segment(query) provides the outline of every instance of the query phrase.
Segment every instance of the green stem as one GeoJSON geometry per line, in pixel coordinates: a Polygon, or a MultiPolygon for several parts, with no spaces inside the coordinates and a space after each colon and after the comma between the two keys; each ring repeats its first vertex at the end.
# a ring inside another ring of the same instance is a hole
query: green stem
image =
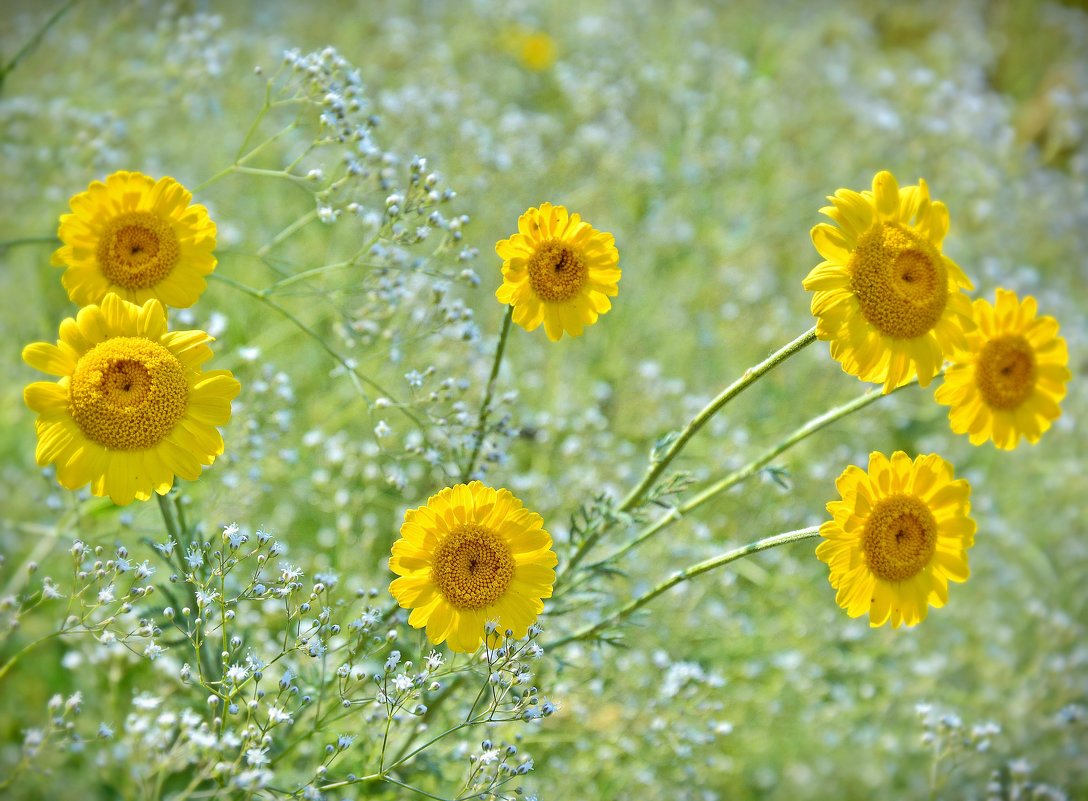
{"type": "Polygon", "coordinates": [[[274,80],[270,79],[265,81],[265,91],[264,100],[261,108],[258,112],[248,130],[235,156],[234,163],[238,164],[242,163],[243,156],[250,141],[256,132],[267,113],[271,107],[271,101],[273,81],[274,80]]]}
{"type": "MultiPolygon", "coordinates": [[[[355,381],[365,383],[386,397],[393,399],[393,395],[377,382],[361,373],[345,358],[327,344],[319,334],[296,317],[289,311],[268,297],[260,291],[217,272],[211,274],[211,278],[222,282],[260,301],[279,313],[316,342],[339,364],[344,368],[355,381]]],[[[401,404],[394,404],[401,412],[418,426],[423,427],[422,422],[401,404]]],[[[369,397],[358,383],[357,387],[369,404],[369,397]]]]}
{"type": "Polygon", "coordinates": [[[661,475],[694,435],[725,405],[766,373],[816,340],[816,334],[815,326],[761,362],[745,371],[742,377],[726,388],[694,417],[671,444],[665,454],[652,463],[640,483],[628,493],[618,507],[618,511],[625,512],[637,506],[639,502],[653,486],[661,475]]]}
{"type": "Polygon", "coordinates": [[[470,479],[482,447],[495,384],[498,376],[512,320],[513,306],[508,306],[502,325],[493,363],[478,417],[478,424],[474,434],[473,450],[467,463],[462,472],[461,481],[466,482],[470,479]]]}
{"type": "Polygon", "coordinates": [[[176,510],[172,508],[168,496],[156,493],[155,496],[159,506],[169,538],[175,541],[178,549],[183,550],[187,544],[181,532],[176,516],[176,510]]]}
{"type": "Polygon", "coordinates": [[[650,590],[596,623],[577,632],[566,636],[551,644],[550,648],[557,648],[568,643],[590,638],[611,626],[625,619],[657,597],[674,587],[697,576],[754,553],[782,545],[819,536],[819,525],[767,537],[690,566],[656,585],[650,590]]]}
{"type": "Polygon", "coordinates": [[[412,792],[437,801],[450,801],[450,800],[404,783],[392,778],[388,776],[384,776],[382,781],[393,784],[412,792]]]}
{"type": "Polygon", "coordinates": [[[369,240],[348,260],[324,265],[306,270],[283,277],[261,291],[262,295],[266,297],[279,291],[284,287],[331,271],[353,267],[359,264],[360,257],[367,253],[380,240],[380,233],[369,240]]]}
{"type": "Polygon", "coordinates": [[[265,297],[275,293],[288,286],[328,272],[354,267],[358,263],[353,259],[320,266],[287,276],[275,282],[261,291],[265,297]]]}
{"type": "Polygon", "coordinates": [[[55,236],[42,236],[40,237],[26,237],[0,241],[0,253],[10,248],[28,245],[47,245],[56,246],[61,244],[59,239],[55,236]]]}
{"type": "MultiPolygon", "coordinates": [[[[301,216],[285,228],[266,244],[259,248],[256,255],[260,258],[263,258],[274,248],[303,228],[307,226],[317,218],[317,210],[311,210],[301,216]]],[[[251,168],[238,168],[249,172],[251,168]]]]}
{"type": "Polygon", "coordinates": [[[41,644],[69,632],[62,629],[45,635],[27,644],[9,658],[0,668],[0,680],[18,663],[19,659],[27,653],[33,650],[41,644]]]}
{"type": "MultiPolygon", "coordinates": [[[[168,537],[176,543],[175,550],[181,575],[185,575],[184,553],[190,544],[187,528],[179,523],[180,505],[180,498],[176,495],[177,503],[173,504],[168,496],[154,493],[167,531],[168,537]]],[[[212,670],[213,664],[209,655],[203,644],[203,639],[198,636],[190,637],[198,662],[198,669],[203,680],[206,673],[209,677],[214,674],[212,670]]],[[[195,590],[189,585],[190,608],[195,611],[199,608],[197,603],[195,590]]]]}
{"type": "Polygon", "coordinates": [[[18,66],[19,62],[29,54],[40,42],[51,28],[70,10],[75,6],[78,0],[69,0],[52,14],[44,24],[16,53],[7,63],[0,66],[0,90],[2,90],[6,78],[18,66]]]}
{"type": "MultiPolygon", "coordinates": [[[[716,496],[754,475],[781,454],[815,433],[836,421],[864,408],[886,396],[880,389],[873,389],[850,401],[834,408],[808,421],[778,443],[764,452],[758,457],[714,483],[684,503],[676,507],[647,527],[628,543],[595,563],[593,567],[599,566],[623,556],[669,525],[716,496]]],[[[893,390],[888,395],[917,383],[916,379],[893,390]]]]}

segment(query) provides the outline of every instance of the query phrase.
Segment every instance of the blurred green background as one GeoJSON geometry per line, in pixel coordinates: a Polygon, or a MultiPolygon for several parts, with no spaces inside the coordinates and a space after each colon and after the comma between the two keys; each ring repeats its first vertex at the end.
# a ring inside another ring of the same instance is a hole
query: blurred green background
{"type": "MultiPolygon", "coordinates": [[[[403,513],[448,482],[448,460],[424,461],[413,438],[438,443],[458,399],[428,400],[442,378],[470,380],[461,402],[477,409],[503,310],[492,295],[501,278],[492,243],[514,232],[518,213],[550,199],[615,235],[624,273],[615,307],[581,338],[554,343],[514,328],[499,385],[515,436],[499,444],[486,476],[543,514],[562,554],[569,515],[599,491],[621,496],[640,474],[652,441],[680,425],[742,370],[813,325],[801,279],[819,259],[807,236],[825,196],[841,187],[866,188],[876,170],[890,169],[905,186],[923,176],[953,218],[945,249],[989,299],[998,285],[1031,295],[1062,324],[1074,375],[1061,419],[1039,444],[1003,454],[953,436],[931,390],[906,390],[817,435],[779,460],[789,487],[754,479],[634,553],[598,601],[609,610],[675,569],[762,535],[821,522],[838,472],[875,451],[939,452],[972,482],[978,533],[969,580],[917,630],[872,630],[842,613],[808,542],[758,557],[670,592],[627,629],[625,649],[586,647],[548,656],[548,686],[561,711],[523,736],[537,763],[530,784],[544,798],[926,798],[932,790],[931,753],[914,709],[920,702],[1002,728],[987,751],[944,759],[936,774],[941,798],[986,798],[993,771],[1005,786],[1026,759],[1033,778],[1080,798],[1088,791],[1088,663],[1083,435],[1088,245],[1088,14],[1082,4],[1031,2],[492,2],[77,2],[15,65],[0,92],[0,312],[3,316],[0,581],[11,595],[30,585],[25,560],[62,575],[71,538],[141,550],[140,537],[163,537],[153,503],[115,511],[62,492],[35,465],[33,415],[22,405],[22,386],[39,377],[19,359],[25,343],[55,339],[58,321],[74,312],[49,261],[57,220],[72,195],[118,168],[172,176],[192,188],[233,162],[286,50],[333,47],[360,69],[382,147],[407,159],[419,153],[457,193],[442,213],[468,215],[461,242],[431,258],[450,294],[437,306],[416,273],[390,301],[376,271],[303,283],[277,301],[427,422],[417,435],[407,416],[371,407],[318,343],[269,306],[216,280],[184,322],[217,333],[216,366],[232,369],[244,384],[223,457],[188,493],[209,530],[232,520],[279,531],[308,572],[331,566],[360,586],[385,587],[385,559],[403,513]],[[441,319],[456,300],[476,321],[463,341],[441,319]],[[523,48],[531,33],[549,36],[555,60],[523,48]],[[404,375],[435,368],[418,392],[404,375]],[[478,248],[478,259],[458,263],[459,249],[478,248]],[[375,437],[378,420],[387,420],[394,434],[375,437]]],[[[309,226],[259,260],[254,254],[315,203],[310,189],[252,175],[230,175],[197,194],[219,226],[219,274],[252,287],[350,255],[368,236],[353,218],[309,226]]],[[[759,383],[692,443],[681,464],[700,480],[724,474],[813,415],[862,391],[818,343],[759,383]]],[[[89,740],[101,718],[120,720],[135,688],[162,685],[158,667],[122,661],[124,682],[61,664],[67,651],[92,646],[59,641],[36,650],[1,680],[0,775],[20,759],[20,744],[54,692],[84,691],[89,740]]],[[[82,753],[56,755],[52,774],[33,773],[22,797],[109,797],[89,741],[82,753]]],[[[62,3],[5,2],[0,57],[6,64],[62,3]]],[[[44,606],[3,636],[4,658],[56,623],[44,606]]],[[[282,169],[315,135],[304,126],[252,163],[282,169]]],[[[340,170],[336,147],[310,153],[297,169],[340,170]]],[[[578,621],[545,619],[544,646],[578,621]]],[[[286,107],[265,119],[267,135],[293,119],[286,107]]]]}

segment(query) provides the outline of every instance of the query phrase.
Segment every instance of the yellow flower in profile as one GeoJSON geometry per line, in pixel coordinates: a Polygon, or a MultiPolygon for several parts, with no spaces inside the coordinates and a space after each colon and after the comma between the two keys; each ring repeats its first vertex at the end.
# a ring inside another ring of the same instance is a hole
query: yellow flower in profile
{"type": "Polygon", "coordinates": [[[182,308],[193,305],[207,286],[204,277],[215,269],[216,227],[203,205],[190,205],[193,195],[170,176],[157,180],[137,172],[119,171],[107,177],[105,182],[93,181],[87,190],[70,198],[72,213],[61,215],[58,236],[64,244],[53,255],[52,264],[66,268],[61,280],[72,301],[82,306],[100,302],[110,292],[139,305],[152,297],[171,307],[182,308]]]}
{"type": "Polygon", "coordinates": [[[58,344],[34,343],[23,349],[23,359],[34,368],[60,378],[56,382],[33,382],[24,391],[25,404],[38,414],[36,461],[41,466],[55,464],[58,483],[73,491],[89,483],[94,496],[107,496],[120,505],[150,498],[152,492],[167,493],[176,475],[191,481],[224,450],[223,440],[216,427],[226,424],[231,414],[231,403],[241,386],[227,370],[201,371],[201,365],[211,357],[210,336],[199,330],[168,332],[164,308],[158,300],[149,300],[141,307],[110,294],[98,305],[84,306],[75,317],[61,322],[58,344]]]}
{"type": "Polygon", "coordinates": [[[821,211],[839,226],[822,223],[811,229],[812,242],[824,260],[803,281],[804,288],[815,293],[811,302],[818,339],[830,341],[831,354],[846,372],[868,382],[882,383],[886,393],[917,376],[922,387],[928,385],[955,347],[965,347],[965,331],[973,328],[970,299],[961,291],[973,287],[959,267],[940,250],[949,226],[949,215],[943,202],[931,201],[926,183],[900,188],[892,174],[883,170],[874,177],[871,191],[838,190],[821,211]]]}
{"type": "Polygon", "coordinates": [[[609,297],[617,295],[621,271],[618,266],[619,257],[612,234],[598,231],[565,208],[545,202],[538,208],[530,208],[518,219],[518,232],[496,244],[496,251],[503,260],[503,283],[495,293],[499,301],[514,306],[513,321],[528,331],[534,330],[543,322],[549,340],[558,341],[565,332],[571,336],[580,336],[585,326],[593,323],[611,308],[609,297]]]}
{"type": "Polygon", "coordinates": [[[486,623],[496,620],[499,631],[511,630],[515,638],[522,638],[543,609],[542,599],[551,597],[557,561],[550,536],[542,527],[542,517],[524,508],[521,502],[505,489],[493,489],[475,481],[444,489],[429,499],[427,505],[406,512],[400,538],[393,545],[389,568],[400,577],[391,581],[390,592],[402,608],[412,609],[408,624],[416,628],[426,627],[427,638],[436,645],[446,640],[453,651],[473,653],[484,639],[486,623]]]}
{"type": "Polygon", "coordinates": [[[944,382],[934,396],[939,403],[950,406],[949,417],[952,430],[958,434],[968,434],[973,446],[991,439],[999,449],[1014,449],[1022,436],[1034,444],[1061,414],[1059,403],[1066,394],[1066,383],[1071,379],[1066,341],[1058,335],[1059,323],[1051,316],[1037,317],[1037,301],[1029,295],[1021,303],[1014,292],[998,288],[995,307],[982,298],[973,302],[978,329],[967,336],[967,348],[955,356],[955,364],[946,371],[944,382]]]}
{"type": "Polygon", "coordinates": [[[821,525],[820,534],[824,539],[815,551],[818,558],[830,566],[830,583],[837,591],[836,601],[853,618],[867,613],[874,628],[890,621],[892,626],[913,625],[925,619],[929,606],[939,608],[947,602],[949,581],[962,582],[969,577],[966,550],[973,545],[976,523],[968,517],[970,488],[966,480],[953,480],[953,466],[935,454],[920,456],[913,461],[901,450],[889,459],[878,451],[871,454],[867,472],[850,465],[835,482],[842,499],[826,504],[833,519],[821,525]]]}

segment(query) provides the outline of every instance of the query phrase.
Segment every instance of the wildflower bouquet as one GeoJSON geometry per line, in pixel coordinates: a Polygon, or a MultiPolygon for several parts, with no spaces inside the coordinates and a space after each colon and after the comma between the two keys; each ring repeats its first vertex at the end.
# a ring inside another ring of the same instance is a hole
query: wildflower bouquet
{"type": "MultiPolygon", "coordinates": [[[[617,188],[596,179],[589,163],[611,176],[606,144],[580,114],[597,107],[632,166],[673,139],[624,138],[638,117],[602,88],[580,80],[561,42],[522,20],[496,21],[494,56],[533,123],[475,149],[432,141],[410,122],[425,106],[478,102],[485,118],[494,107],[465,86],[421,100],[387,73],[379,88],[337,48],[285,51],[277,70],[256,69],[244,124],[213,101],[222,42],[261,53],[266,43],[219,34],[222,18],[169,11],[158,35],[200,51],[203,71],[182,76],[180,104],[205,80],[211,107],[185,106],[227,145],[198,153],[152,139],[84,184],[66,180],[56,235],[5,242],[42,285],[22,357],[15,477],[21,498],[6,524],[0,680],[9,699],[26,692],[0,755],[0,789],[68,798],[64,776],[95,776],[75,797],[515,799],[547,792],[620,798],[641,787],[652,797],[753,797],[810,785],[799,730],[824,729],[829,747],[872,735],[863,699],[919,708],[928,790],[936,798],[956,765],[989,752],[1003,728],[939,713],[897,676],[950,674],[915,651],[924,636],[949,649],[965,619],[988,631],[1000,622],[968,580],[979,560],[991,574],[1002,540],[993,489],[1046,456],[1023,445],[1059,440],[1074,364],[1056,316],[1063,302],[980,264],[992,242],[959,243],[958,219],[921,178],[905,186],[880,165],[895,162],[942,185],[952,170],[937,157],[869,152],[865,187],[834,189],[859,171],[834,158],[792,203],[799,226],[786,232],[740,208],[698,218],[697,233],[670,222],[652,170],[617,188]],[[744,225],[787,263],[773,274],[715,264],[745,251],[729,238],[744,225]],[[776,716],[792,691],[797,735],[781,753],[758,715],[776,716]],[[490,193],[459,197],[430,163],[447,163],[490,193]],[[831,193],[809,237],[820,262],[795,235],[813,224],[816,183],[831,193]],[[403,129],[385,132],[380,109],[399,116],[403,129]],[[481,217],[497,239],[465,232],[481,217]],[[519,148],[519,167],[504,166],[503,147],[519,148]],[[567,120],[572,130],[549,137],[550,120],[567,120]],[[792,310],[808,302],[812,327],[792,310]]],[[[989,777],[989,798],[1059,791],[1029,779],[1031,764],[1008,760],[989,777]]],[[[382,31],[392,53],[409,52],[425,23],[389,16],[382,31]]],[[[48,20],[27,17],[38,41],[83,12],[70,2],[48,20]]],[[[1082,725],[1084,700],[1062,683],[1061,725],[1082,725]]],[[[879,770],[859,780],[906,794],[922,785],[879,770]]],[[[678,175],[725,144],[709,132],[678,175]]],[[[471,114],[460,118],[462,136],[484,137],[471,114]]],[[[747,186],[773,191],[768,172],[746,176],[747,186]]],[[[1075,787],[1086,774],[1064,767],[1058,774],[1075,787]]],[[[637,76],[646,92],[658,84],[651,69],[637,76]]],[[[710,94],[685,111],[716,108],[710,94]]],[[[825,771],[856,769],[836,756],[825,771]]],[[[757,109],[766,85],[749,87],[757,109]]],[[[588,13],[578,35],[595,36],[588,13]]]]}

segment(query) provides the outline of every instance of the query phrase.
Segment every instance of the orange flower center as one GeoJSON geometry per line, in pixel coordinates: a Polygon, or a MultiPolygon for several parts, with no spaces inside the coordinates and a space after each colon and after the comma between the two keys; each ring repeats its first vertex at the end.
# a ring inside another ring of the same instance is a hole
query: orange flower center
{"type": "Polygon", "coordinates": [[[180,247],[177,237],[168,221],[148,211],[134,211],[120,214],[107,223],[99,241],[97,252],[97,260],[103,275],[116,285],[129,289],[144,289],[154,286],[170,274],[180,259],[180,247]]]}
{"type": "Polygon", "coordinates": [[[479,609],[493,604],[504,594],[514,575],[515,563],[508,546],[495,532],[474,524],[464,524],[457,527],[440,542],[435,550],[432,563],[432,578],[439,590],[451,605],[458,608],[479,609]]]}
{"type": "Polygon", "coordinates": [[[851,280],[851,289],[857,298],[865,319],[887,337],[909,339],[921,336],[931,330],[941,318],[948,300],[948,276],[943,257],[931,243],[912,230],[899,224],[886,222],[875,225],[859,237],[857,246],[848,264],[851,280]]]}
{"type": "Polygon", "coordinates": [[[900,494],[882,499],[876,503],[864,527],[861,545],[869,569],[876,577],[892,582],[901,582],[916,575],[929,564],[935,552],[937,536],[937,523],[929,507],[916,496],[900,494]]]}
{"type": "Polygon", "coordinates": [[[1034,390],[1037,370],[1034,350],[1023,336],[1011,334],[994,338],[986,343],[980,351],[975,369],[975,380],[980,393],[986,404],[992,408],[1002,410],[1015,409],[1027,399],[1034,390]]]}
{"type": "Polygon", "coordinates": [[[588,275],[588,268],[584,257],[581,252],[561,241],[550,240],[539,245],[529,260],[527,265],[530,285],[537,297],[546,302],[558,303],[568,300],[576,295],[585,283],[588,275]]]}
{"type": "Polygon", "coordinates": [[[186,412],[189,389],[181,362],[165,347],[151,340],[139,337],[115,337],[98,344],[79,359],[69,384],[69,412],[84,434],[91,440],[111,450],[141,450],[153,447],[171,431],[186,412]]]}

